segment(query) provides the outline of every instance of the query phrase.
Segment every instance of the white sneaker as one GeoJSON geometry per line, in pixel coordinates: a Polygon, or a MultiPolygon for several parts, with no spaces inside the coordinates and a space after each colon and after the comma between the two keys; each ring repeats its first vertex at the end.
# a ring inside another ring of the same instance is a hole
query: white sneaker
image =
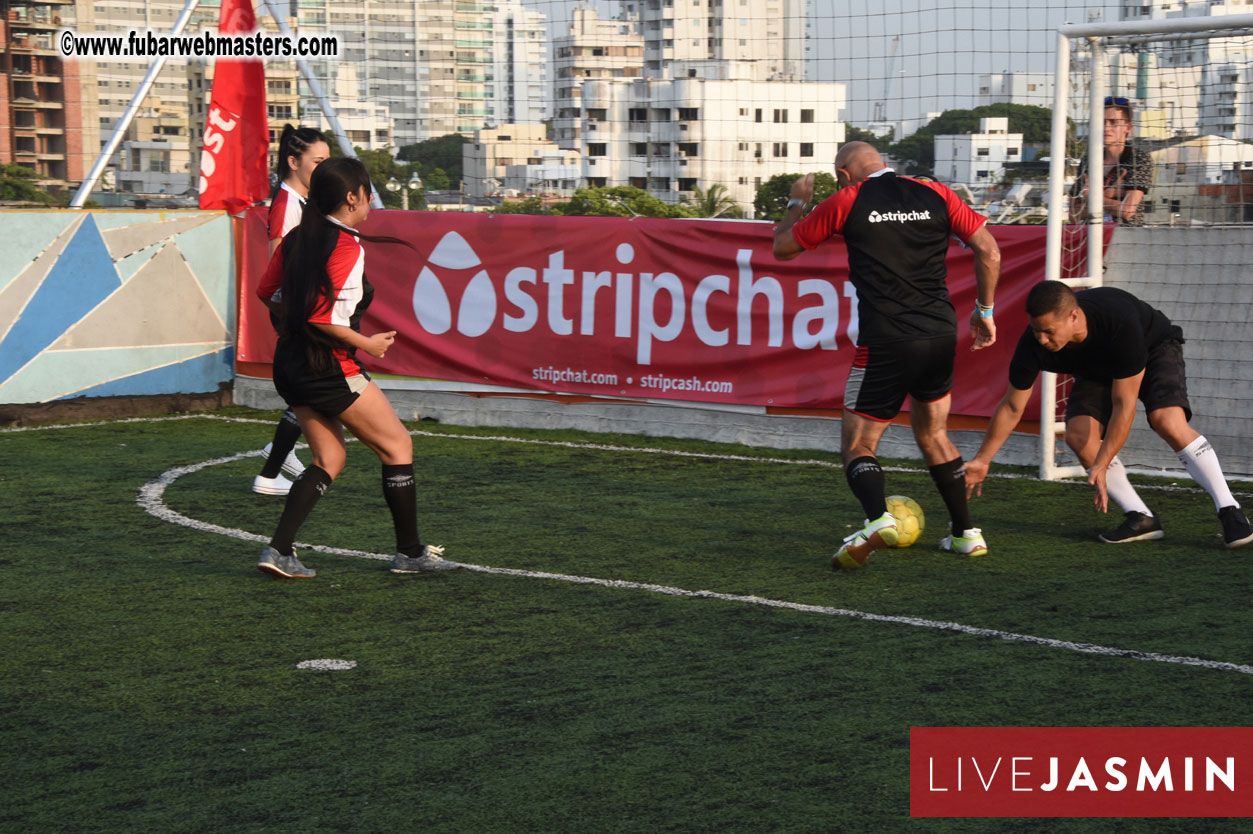
{"type": "Polygon", "coordinates": [[[964,530],[961,536],[949,535],[942,540],[939,546],[941,550],[952,552],[962,555],[973,556],[982,556],[988,554],[988,547],[979,527],[964,530]]]}
{"type": "Polygon", "coordinates": [[[877,549],[893,546],[898,539],[897,521],[889,512],[876,519],[867,521],[861,530],[845,538],[842,547],[832,558],[832,569],[858,569],[864,566],[870,554],[877,549]]]}
{"type": "Polygon", "coordinates": [[[252,488],[253,492],[265,495],[284,496],[288,494],[292,486],[292,482],[287,479],[281,473],[273,478],[269,478],[259,475],[254,478],[254,482],[252,488]]]}
{"type": "MultiPolygon", "coordinates": [[[[282,465],[282,470],[288,474],[293,480],[298,478],[303,472],[305,467],[296,455],[293,449],[287,456],[282,465]]],[[[267,443],[263,450],[264,457],[268,458],[272,447],[272,443],[267,443]]]]}

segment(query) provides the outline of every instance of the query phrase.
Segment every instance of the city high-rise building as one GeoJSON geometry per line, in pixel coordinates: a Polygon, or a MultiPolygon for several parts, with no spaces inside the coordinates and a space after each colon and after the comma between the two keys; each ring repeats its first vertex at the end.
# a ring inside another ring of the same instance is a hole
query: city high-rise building
{"type": "Polygon", "coordinates": [[[37,172],[41,186],[53,191],[67,191],[79,184],[94,161],[98,148],[99,125],[96,107],[96,82],[92,62],[62,59],[54,37],[63,28],[76,27],[91,20],[92,3],[69,0],[0,0],[0,163],[17,164],[37,172]]]}
{"type": "MultiPolygon", "coordinates": [[[[188,105],[187,67],[184,60],[167,60],[132,119],[117,150],[108,162],[108,168],[117,174],[117,190],[178,195],[186,193],[193,183],[188,105]]],[[[93,159],[110,139],[151,65],[151,59],[136,57],[122,60],[100,60],[95,62],[98,89],[99,141],[93,153],[93,159]]],[[[122,35],[131,30],[169,33],[185,5],[181,0],[95,0],[94,5],[94,23],[90,31],[104,35],[122,35]]],[[[220,0],[203,0],[196,12],[197,19],[206,21],[206,25],[216,25],[220,0]]],[[[79,26],[83,33],[89,33],[87,27],[79,26]]]]}
{"type": "Polygon", "coordinates": [[[644,74],[648,77],[667,77],[667,65],[675,61],[735,61],[754,65],[753,76],[759,80],[780,80],[799,81],[805,78],[807,0],[620,0],[625,17],[638,18],[644,40],[644,74]]]}
{"type": "MultiPolygon", "coordinates": [[[[296,28],[301,35],[332,35],[339,38],[340,54],[332,58],[309,61],[325,93],[334,101],[337,79],[341,77],[339,67],[346,64],[354,66],[358,87],[353,91],[358,100],[352,106],[361,116],[366,102],[386,107],[393,120],[389,133],[391,139],[401,144],[417,142],[421,133],[419,110],[421,83],[419,72],[419,38],[417,10],[424,2],[389,0],[299,0],[296,28]]],[[[307,85],[302,80],[303,108],[308,123],[317,124],[318,106],[307,85]]],[[[372,130],[370,142],[357,143],[364,147],[375,147],[376,136],[372,130]]]]}
{"type": "Polygon", "coordinates": [[[485,13],[491,32],[492,78],[487,82],[492,122],[497,123],[523,124],[542,123],[548,114],[550,89],[548,85],[547,60],[548,45],[545,15],[527,8],[518,0],[501,0],[485,13]]]}
{"type": "Polygon", "coordinates": [[[553,42],[554,139],[561,148],[574,149],[580,146],[582,131],[582,84],[587,79],[636,78],[642,76],[644,44],[638,30],[638,21],[626,18],[601,19],[593,6],[581,4],[573,9],[569,33],[557,38],[553,42]]]}
{"type": "MultiPolygon", "coordinates": [[[[1219,135],[1238,140],[1253,140],[1253,102],[1247,92],[1253,84],[1252,51],[1245,37],[1221,37],[1164,39],[1124,58],[1122,69],[1114,61],[1113,82],[1120,94],[1138,101],[1137,123],[1151,135],[1164,137],[1219,135]]],[[[1119,19],[1126,21],[1205,17],[1253,13],[1253,6],[1244,0],[1169,0],[1123,0],[1119,19]]]]}

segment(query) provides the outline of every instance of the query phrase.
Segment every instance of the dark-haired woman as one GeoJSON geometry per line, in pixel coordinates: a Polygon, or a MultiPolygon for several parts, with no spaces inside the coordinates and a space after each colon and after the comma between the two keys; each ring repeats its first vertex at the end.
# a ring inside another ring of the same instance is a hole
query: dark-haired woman
{"type": "Polygon", "coordinates": [[[355,159],[335,157],[315,168],[300,225],[286,238],[267,269],[257,293],[280,317],[279,339],[274,358],[274,382],[279,393],[293,409],[313,452],[313,461],[292,486],[275,534],[259,558],[258,569],[286,578],[311,577],[316,574],[299,562],[292,545],[301,524],[346,463],[345,426],[377,455],[381,461],[383,492],[395,525],[397,552],[390,565],[393,573],[448,570],[458,566],[441,558],[443,547],[422,545],[418,533],[411,437],[381,391],[355,359],[358,349],[381,359],[394,341],[395,331],[363,335],[358,328],[362,314],[372,299],[373,290],[365,275],[365,255],[360,240],[403,243],[397,239],[363,236],[355,230],[370,213],[370,186],[365,167],[355,159]],[[281,301],[271,300],[281,288],[281,301]]]}
{"type": "MultiPolygon", "coordinates": [[[[285,236],[299,224],[307,195],[313,170],[330,155],[329,146],[323,134],[311,127],[294,127],[288,123],[282,132],[277,153],[277,186],[272,198],[267,221],[270,255],[272,256],[285,236]]],[[[262,470],[254,479],[253,492],[267,495],[287,495],[292,483],[281,473],[285,471],[295,479],[305,468],[293,450],[301,435],[299,424],[293,411],[289,409],[284,412],[274,432],[273,439],[264,449],[266,460],[262,470]]],[[[272,316],[276,329],[279,321],[272,316]]]]}

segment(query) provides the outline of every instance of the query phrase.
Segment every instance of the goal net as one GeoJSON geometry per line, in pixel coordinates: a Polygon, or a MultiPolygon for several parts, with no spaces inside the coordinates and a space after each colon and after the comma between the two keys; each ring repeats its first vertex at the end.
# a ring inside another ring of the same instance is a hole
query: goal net
{"type": "MultiPolygon", "coordinates": [[[[1253,8],[1244,4],[1125,2],[1121,22],[1060,27],[1058,34],[1055,115],[1068,114],[1076,127],[1073,136],[1053,136],[1050,188],[1049,276],[1081,287],[1110,286],[1125,289],[1159,309],[1183,328],[1193,425],[1213,443],[1229,476],[1253,478],[1253,417],[1248,408],[1253,389],[1253,282],[1247,267],[1253,260],[1253,14],[1227,14],[1253,8]],[[1130,116],[1120,167],[1106,165],[1104,147],[1120,141],[1119,123],[1130,116]],[[1086,189],[1088,170],[1103,171],[1105,190],[1086,189]],[[1140,189],[1125,188],[1128,177],[1135,177],[1140,189]],[[1076,251],[1088,243],[1084,257],[1076,251]]],[[[1046,379],[1041,425],[1041,476],[1055,478],[1083,472],[1061,439],[1069,381],[1046,379]]],[[[1173,453],[1146,423],[1142,408],[1121,457],[1127,466],[1157,472],[1183,469],[1173,453]]]]}

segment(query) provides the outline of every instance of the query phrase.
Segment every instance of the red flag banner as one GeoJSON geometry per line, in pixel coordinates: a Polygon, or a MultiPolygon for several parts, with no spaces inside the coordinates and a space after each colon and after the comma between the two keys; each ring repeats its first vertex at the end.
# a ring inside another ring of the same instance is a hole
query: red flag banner
{"type": "MultiPolygon", "coordinates": [[[[401,238],[415,247],[366,243],[367,273],[376,293],[362,325],[363,332],[397,330],[397,340],[384,361],[363,357],[370,370],[401,375],[491,384],[552,392],[822,409],[840,408],[858,326],[855,298],[848,274],[846,249],[838,239],[793,261],[777,261],[772,254],[772,226],[766,223],[591,217],[567,217],[380,211],[373,213],[361,231],[401,238]]],[[[954,243],[948,255],[949,287],[960,319],[954,414],[988,416],[1006,389],[1009,355],[1026,325],[1024,295],[1044,275],[1045,229],[1041,226],[991,226],[1002,251],[1002,280],[997,295],[998,344],[971,353],[968,320],[976,295],[972,254],[954,243]]],[[[263,211],[254,208],[244,225],[238,360],[270,363],[275,334],[254,291],[267,259],[263,211]]]]}
{"type": "MultiPolygon", "coordinates": [[[[199,208],[204,209],[224,209],[234,214],[267,197],[269,190],[267,150],[269,142],[263,65],[259,60],[219,59],[216,63],[204,138],[199,185],[199,208]]],[[[254,32],[257,28],[251,0],[222,0],[219,33],[224,35],[254,32]]]]}

